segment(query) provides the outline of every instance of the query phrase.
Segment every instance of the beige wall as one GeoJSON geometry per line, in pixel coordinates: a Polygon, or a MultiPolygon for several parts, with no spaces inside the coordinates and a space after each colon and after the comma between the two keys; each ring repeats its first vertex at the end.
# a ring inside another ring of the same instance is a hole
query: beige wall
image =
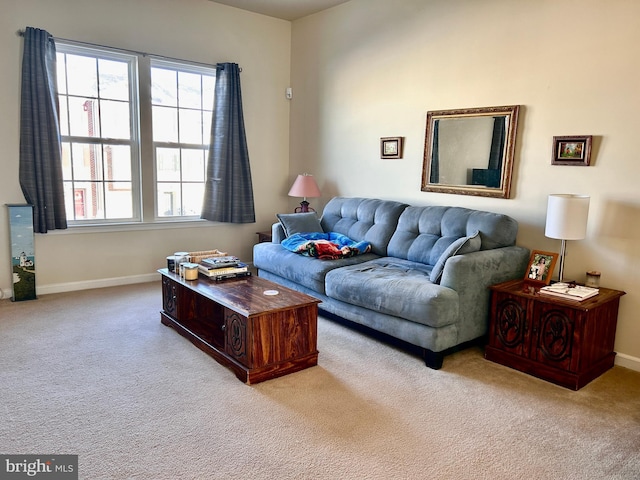
{"type": "Polygon", "coordinates": [[[205,0],[0,0],[0,92],[0,144],[4,147],[0,156],[0,232],[0,287],[6,296],[10,292],[11,280],[9,236],[7,232],[6,203],[25,203],[18,182],[19,136],[19,101],[22,40],[15,32],[29,26],[45,29],[56,37],[151,53],[212,64],[229,61],[238,63],[243,69],[241,76],[245,117],[253,179],[257,222],[253,224],[234,226],[204,222],[204,227],[145,229],[93,229],[91,233],[56,232],[36,236],[37,279],[38,293],[106,285],[138,278],[143,281],[166,263],[165,257],[175,251],[219,248],[251,260],[251,247],[257,240],[255,232],[269,227],[275,220],[274,214],[288,207],[286,192],[289,171],[288,158],[289,102],[284,96],[290,77],[291,23],[224,6],[205,0]]]}
{"type": "Polygon", "coordinates": [[[316,174],[324,197],[314,202],[321,205],[333,195],[364,196],[403,200],[417,205],[432,204],[456,205],[507,213],[520,222],[519,244],[532,249],[559,251],[560,242],[543,236],[548,193],[583,193],[592,196],[587,240],[569,242],[565,276],[583,280],[587,269],[601,270],[603,286],[627,291],[621,302],[616,344],[618,363],[640,369],[640,247],[639,151],[636,147],[640,123],[640,57],[636,54],[640,40],[640,2],[625,0],[354,0],[333,9],[293,22],[292,48],[291,161],[290,177],[304,171],[316,174]],[[432,110],[521,104],[512,200],[420,192],[426,112],[432,110]],[[590,167],[551,166],[550,160],[553,135],[594,135],[593,163],[590,167]],[[405,158],[398,160],[379,159],[379,138],[388,136],[405,136],[405,158]]]}

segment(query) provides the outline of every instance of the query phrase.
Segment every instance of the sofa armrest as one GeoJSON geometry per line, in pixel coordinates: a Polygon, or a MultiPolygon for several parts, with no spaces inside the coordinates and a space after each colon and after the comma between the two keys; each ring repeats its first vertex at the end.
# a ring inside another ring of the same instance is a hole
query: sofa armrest
{"type": "Polygon", "coordinates": [[[524,278],[530,254],[528,249],[517,246],[510,246],[453,256],[446,261],[440,284],[458,292],[460,305],[459,312],[459,343],[475,339],[487,334],[490,303],[490,286],[505,281],[524,278]]]}
{"type": "Polygon", "coordinates": [[[277,222],[272,225],[272,243],[276,243],[278,244],[282,242],[286,237],[286,235],[283,228],[281,222],[277,222]]]}

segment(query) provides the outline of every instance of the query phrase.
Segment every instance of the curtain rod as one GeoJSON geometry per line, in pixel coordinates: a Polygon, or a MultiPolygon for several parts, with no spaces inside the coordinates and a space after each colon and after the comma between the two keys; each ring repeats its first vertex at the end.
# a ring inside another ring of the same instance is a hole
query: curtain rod
{"type": "MultiPolygon", "coordinates": [[[[209,67],[215,67],[221,64],[209,64],[207,63],[177,58],[144,52],[123,48],[114,47],[93,43],[74,40],[56,37],[53,37],[55,40],[89,46],[112,49],[126,52],[138,55],[154,57],[173,61],[184,62],[186,61],[191,63],[209,67]]],[[[17,35],[24,38],[25,31],[23,30],[17,30],[17,35]]],[[[241,73],[243,68],[238,68],[241,73]]]]}

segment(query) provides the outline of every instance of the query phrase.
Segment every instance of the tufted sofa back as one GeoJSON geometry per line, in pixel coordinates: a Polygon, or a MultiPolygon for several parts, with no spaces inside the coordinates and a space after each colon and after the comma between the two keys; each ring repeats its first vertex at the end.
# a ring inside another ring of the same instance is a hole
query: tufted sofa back
{"type": "Polygon", "coordinates": [[[484,250],[515,245],[518,225],[514,219],[505,215],[458,207],[436,206],[409,206],[401,213],[396,230],[390,240],[388,247],[388,255],[430,265],[434,265],[446,249],[456,240],[462,237],[467,237],[479,232],[481,239],[480,249],[484,250]]]}
{"type": "Polygon", "coordinates": [[[321,220],[321,224],[325,232],[337,232],[345,235],[354,241],[368,241],[372,246],[372,252],[382,256],[387,256],[387,246],[398,225],[398,221],[403,211],[407,208],[407,204],[392,201],[364,198],[333,197],[325,206],[321,220]]]}

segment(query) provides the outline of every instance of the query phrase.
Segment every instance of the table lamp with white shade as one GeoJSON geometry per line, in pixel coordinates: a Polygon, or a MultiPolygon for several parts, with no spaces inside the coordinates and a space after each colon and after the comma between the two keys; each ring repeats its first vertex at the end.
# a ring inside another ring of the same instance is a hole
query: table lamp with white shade
{"type": "Polygon", "coordinates": [[[586,235],[587,222],[590,198],[589,196],[576,194],[551,194],[548,198],[547,214],[545,232],[547,238],[562,239],[561,250],[559,260],[559,282],[563,282],[564,274],[564,266],[566,254],[566,241],[584,239],[586,235]]]}

